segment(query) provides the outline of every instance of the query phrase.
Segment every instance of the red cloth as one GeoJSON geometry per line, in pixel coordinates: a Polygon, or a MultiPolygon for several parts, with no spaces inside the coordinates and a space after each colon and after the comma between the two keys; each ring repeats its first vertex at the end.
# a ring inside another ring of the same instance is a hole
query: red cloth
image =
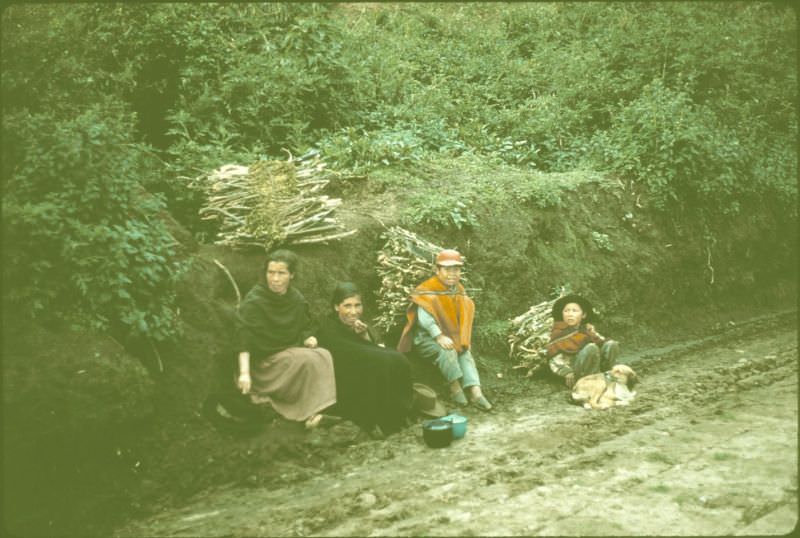
{"type": "Polygon", "coordinates": [[[589,343],[602,344],[605,340],[594,331],[589,331],[584,324],[575,327],[571,327],[564,321],[557,321],[553,323],[550,335],[550,341],[547,347],[547,351],[548,357],[552,357],[559,353],[576,354],[589,343]]]}
{"type": "Polygon", "coordinates": [[[453,288],[448,288],[438,277],[433,276],[416,287],[410,296],[411,304],[407,311],[407,322],[397,347],[399,351],[406,352],[411,350],[413,341],[413,328],[417,320],[417,307],[423,308],[434,317],[443,334],[452,339],[459,354],[470,347],[472,326],[474,315],[474,302],[467,296],[464,287],[459,283],[453,288]]]}

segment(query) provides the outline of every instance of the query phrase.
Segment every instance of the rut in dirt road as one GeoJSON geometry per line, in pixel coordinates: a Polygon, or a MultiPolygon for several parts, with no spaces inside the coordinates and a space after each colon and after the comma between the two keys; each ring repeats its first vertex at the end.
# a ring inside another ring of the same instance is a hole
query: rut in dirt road
{"type": "Polygon", "coordinates": [[[591,412],[566,403],[565,389],[533,381],[528,396],[509,401],[490,415],[471,414],[467,437],[444,450],[425,448],[416,427],[385,440],[359,443],[332,454],[329,470],[307,474],[307,479],[260,488],[233,487],[201,495],[189,506],[120,528],[117,535],[202,536],[239,535],[257,536],[442,535],[696,535],[786,533],[795,526],[797,519],[797,339],[794,315],[768,319],[680,349],[631,362],[642,378],[637,399],[630,407],[591,412]]]}

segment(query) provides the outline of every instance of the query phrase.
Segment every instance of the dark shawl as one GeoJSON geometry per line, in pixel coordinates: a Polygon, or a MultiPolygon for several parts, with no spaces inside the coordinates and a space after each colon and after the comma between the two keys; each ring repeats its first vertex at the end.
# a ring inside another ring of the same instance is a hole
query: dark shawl
{"type": "Polygon", "coordinates": [[[335,313],[323,320],[316,335],[320,346],[329,350],[333,357],[337,394],[336,412],[367,430],[378,424],[387,435],[402,428],[410,411],[412,396],[410,363],[403,353],[379,346],[374,333],[369,333],[374,341],[367,341],[343,323],[335,313]]]}
{"type": "Polygon", "coordinates": [[[239,308],[237,315],[237,325],[240,350],[249,351],[254,358],[263,358],[288,348],[303,345],[303,341],[313,334],[313,325],[310,317],[308,303],[299,291],[290,286],[286,293],[282,295],[272,292],[266,283],[258,282],[248,293],[239,308]]]}

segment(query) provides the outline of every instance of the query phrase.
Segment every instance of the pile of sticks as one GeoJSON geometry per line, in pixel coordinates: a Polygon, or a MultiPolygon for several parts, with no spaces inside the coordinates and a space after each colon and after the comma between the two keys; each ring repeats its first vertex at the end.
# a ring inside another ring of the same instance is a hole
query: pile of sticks
{"type": "Polygon", "coordinates": [[[260,161],[250,167],[232,164],[225,165],[194,180],[194,184],[204,189],[207,196],[207,205],[198,211],[202,219],[219,221],[216,243],[236,247],[258,247],[268,250],[279,244],[298,244],[317,243],[340,239],[354,234],[358,230],[346,230],[331,214],[342,201],[319,193],[328,185],[333,174],[325,169],[325,164],[316,153],[295,159],[290,154],[288,160],[260,161]]]}
{"type": "Polygon", "coordinates": [[[530,377],[547,364],[546,347],[549,340],[549,334],[553,323],[552,312],[553,305],[557,299],[565,294],[565,290],[562,288],[558,297],[552,300],[543,302],[530,307],[528,311],[510,320],[511,326],[508,336],[509,350],[509,357],[519,362],[512,368],[524,371],[526,377],[530,377]]]}
{"type": "MultiPolygon", "coordinates": [[[[434,244],[401,227],[392,226],[381,236],[387,241],[378,254],[376,271],[381,279],[381,287],[376,291],[379,316],[374,319],[374,324],[386,332],[405,321],[406,312],[410,303],[408,299],[411,291],[419,284],[433,275],[435,256],[444,248],[434,244]]],[[[468,281],[462,276],[461,283],[466,287],[468,281]]]]}

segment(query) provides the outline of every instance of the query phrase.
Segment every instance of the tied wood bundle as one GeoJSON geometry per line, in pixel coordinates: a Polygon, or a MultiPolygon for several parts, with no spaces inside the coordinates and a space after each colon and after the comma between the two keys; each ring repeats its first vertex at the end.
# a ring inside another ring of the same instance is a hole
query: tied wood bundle
{"type": "Polygon", "coordinates": [[[526,371],[525,377],[529,377],[547,364],[546,347],[549,340],[549,334],[553,322],[552,309],[556,300],[565,294],[563,287],[560,295],[552,300],[543,302],[530,307],[528,311],[510,320],[511,326],[508,337],[508,342],[510,347],[509,356],[519,362],[512,368],[526,371]]]}
{"type": "MultiPolygon", "coordinates": [[[[378,254],[377,272],[381,280],[381,286],[377,292],[377,304],[380,314],[373,322],[384,331],[388,331],[394,327],[405,322],[406,312],[410,303],[408,299],[411,292],[419,284],[433,275],[435,257],[443,248],[428,241],[407,230],[394,225],[382,235],[386,242],[378,254]]],[[[466,280],[462,277],[461,283],[466,287],[466,280]]]]}
{"type": "Polygon", "coordinates": [[[208,204],[198,212],[203,220],[218,220],[220,224],[216,243],[237,247],[260,247],[268,250],[275,245],[317,243],[339,239],[354,234],[356,230],[347,230],[332,217],[333,210],[341,204],[341,199],[331,198],[319,193],[329,184],[332,173],[325,170],[325,164],[315,153],[294,160],[291,155],[287,161],[260,161],[249,167],[231,164],[225,165],[194,181],[206,190],[208,204]]]}

